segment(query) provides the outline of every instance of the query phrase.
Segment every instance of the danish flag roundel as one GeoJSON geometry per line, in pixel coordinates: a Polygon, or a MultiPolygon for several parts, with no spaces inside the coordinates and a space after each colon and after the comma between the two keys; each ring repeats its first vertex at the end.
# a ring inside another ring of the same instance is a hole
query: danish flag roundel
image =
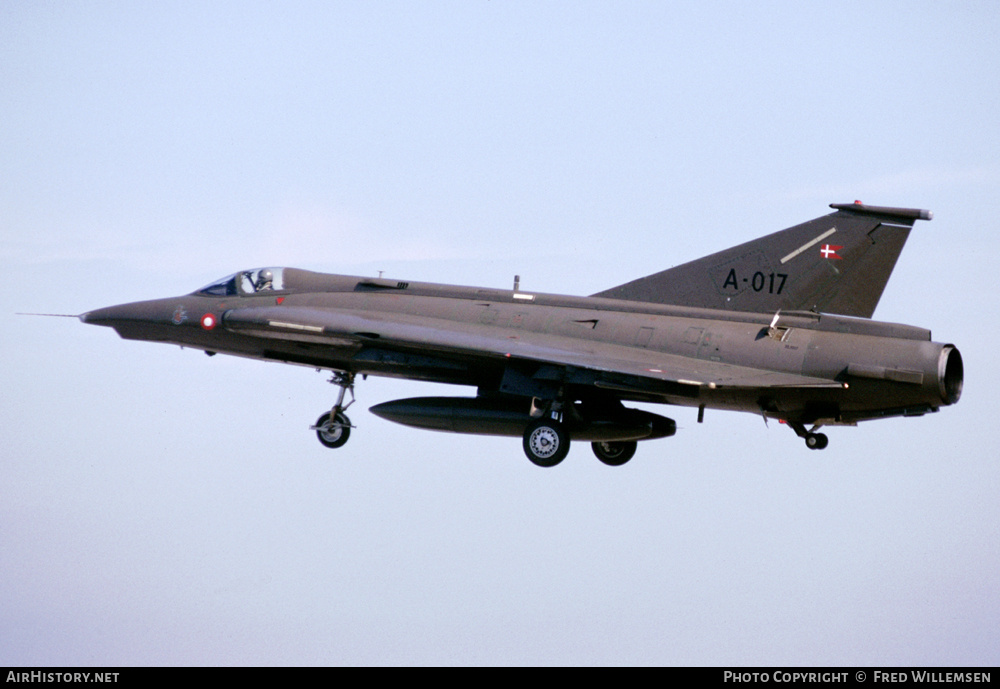
{"type": "Polygon", "coordinates": [[[201,326],[206,330],[211,330],[215,328],[218,323],[217,317],[210,313],[206,313],[201,319],[201,326]]]}
{"type": "Polygon", "coordinates": [[[842,257],[837,254],[837,251],[844,247],[841,245],[824,244],[820,250],[822,257],[828,259],[842,259],[842,257]]]}

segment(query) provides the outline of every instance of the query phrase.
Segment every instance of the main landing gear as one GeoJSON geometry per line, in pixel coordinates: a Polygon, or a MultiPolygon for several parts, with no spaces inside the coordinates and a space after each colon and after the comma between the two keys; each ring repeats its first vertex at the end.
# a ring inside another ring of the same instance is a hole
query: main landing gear
{"type": "Polygon", "coordinates": [[[344,412],[355,400],[353,389],[354,385],[355,373],[335,371],[329,382],[340,387],[337,401],[333,408],[319,417],[315,425],[310,428],[315,430],[320,443],[329,448],[338,448],[342,446],[348,441],[352,426],[349,418],[344,412]],[[345,395],[349,391],[352,399],[345,405],[344,403],[345,395]]]}
{"type": "Polygon", "coordinates": [[[607,441],[605,442],[592,442],[592,449],[594,453],[600,461],[609,466],[619,466],[623,465],[627,462],[635,455],[637,448],[637,441],[607,441]]]}
{"type": "MultiPolygon", "coordinates": [[[[531,462],[540,467],[553,467],[560,463],[568,454],[570,443],[569,435],[560,421],[552,418],[542,418],[530,424],[523,434],[523,448],[526,455],[531,462]]],[[[610,466],[621,466],[628,462],[635,455],[637,448],[637,441],[604,441],[590,443],[594,454],[604,464],[610,466]]]]}
{"type": "Polygon", "coordinates": [[[817,424],[810,430],[806,430],[805,426],[801,423],[788,421],[787,423],[795,432],[799,437],[804,439],[806,446],[811,450],[821,450],[827,447],[829,440],[825,434],[815,432],[821,427],[817,424]]]}
{"type": "MultiPolygon", "coordinates": [[[[526,455],[531,462],[540,467],[552,467],[557,465],[567,456],[570,446],[570,435],[566,428],[564,416],[576,414],[571,421],[577,428],[580,424],[579,411],[570,405],[556,401],[548,404],[540,418],[530,423],[523,433],[523,448],[526,455]]],[[[592,451],[603,464],[610,466],[622,466],[635,455],[637,448],[637,441],[600,441],[591,443],[592,451]]]]}

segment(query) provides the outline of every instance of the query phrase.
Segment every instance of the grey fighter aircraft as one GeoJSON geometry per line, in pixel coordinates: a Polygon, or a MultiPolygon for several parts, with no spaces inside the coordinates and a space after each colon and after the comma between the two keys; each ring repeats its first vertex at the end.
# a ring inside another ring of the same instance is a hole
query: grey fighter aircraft
{"type": "Polygon", "coordinates": [[[567,454],[571,440],[590,441],[594,452],[603,463],[619,466],[632,458],[640,441],[672,436],[677,428],[673,419],[623,405],[632,401],[694,407],[701,423],[706,408],[749,412],[785,422],[812,450],[825,448],[829,440],[818,428],[896,416],[918,416],[958,402],[963,384],[963,361],[956,346],[934,342],[928,329],[870,320],[914,222],[933,217],[925,210],[831,203],[836,212],[738,246],[583,298],[512,289],[493,289],[324,274],[291,268],[262,268],[235,273],[188,295],[103,308],[80,315],[82,322],[113,327],[122,338],[170,343],[202,350],[331,370],[339,391],[336,402],[312,427],[323,446],[342,447],[354,427],[344,411],[353,401],[357,374],[400,377],[475,387],[476,396],[410,398],[372,406],[374,415],[409,426],[451,432],[519,436],[528,459],[540,466],[556,466],[567,454]]]}

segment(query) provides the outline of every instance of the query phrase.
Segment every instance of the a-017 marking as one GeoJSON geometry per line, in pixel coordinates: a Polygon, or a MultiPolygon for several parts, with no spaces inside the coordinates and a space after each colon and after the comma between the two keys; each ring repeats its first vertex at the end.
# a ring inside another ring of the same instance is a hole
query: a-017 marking
{"type": "MultiPolygon", "coordinates": [[[[766,291],[771,294],[781,294],[789,274],[771,272],[767,274],[760,271],[756,271],[751,278],[742,278],[742,283],[749,283],[749,285],[754,291],[759,292],[766,291]]],[[[736,270],[731,268],[723,285],[723,289],[731,287],[735,290],[740,290],[739,284],[740,280],[737,275],[736,270]]]]}

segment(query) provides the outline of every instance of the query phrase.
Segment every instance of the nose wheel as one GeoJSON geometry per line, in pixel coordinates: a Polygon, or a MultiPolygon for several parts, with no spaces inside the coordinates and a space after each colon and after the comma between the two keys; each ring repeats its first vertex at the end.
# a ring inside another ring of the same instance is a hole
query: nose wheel
{"type": "Polygon", "coordinates": [[[319,417],[315,425],[310,428],[316,431],[319,442],[326,447],[333,449],[343,446],[349,439],[352,426],[350,419],[344,412],[355,400],[353,389],[355,374],[350,372],[339,372],[334,372],[329,382],[338,386],[339,390],[337,401],[333,408],[319,417]],[[350,401],[344,404],[345,395],[349,391],[351,397],[350,401]]]}
{"type": "Polygon", "coordinates": [[[318,419],[314,427],[320,443],[328,448],[334,449],[343,446],[349,439],[351,428],[351,423],[349,417],[342,413],[337,413],[331,416],[331,412],[327,412],[318,419]]]}

